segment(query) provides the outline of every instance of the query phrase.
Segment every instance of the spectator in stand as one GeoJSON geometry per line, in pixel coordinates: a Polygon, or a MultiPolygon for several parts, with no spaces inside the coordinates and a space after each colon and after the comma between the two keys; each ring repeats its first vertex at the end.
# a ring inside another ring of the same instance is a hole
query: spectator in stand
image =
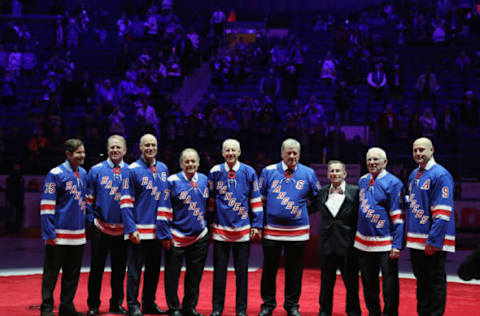
{"type": "Polygon", "coordinates": [[[15,105],[16,103],[17,98],[16,93],[16,80],[14,75],[9,71],[5,71],[4,76],[2,79],[0,89],[0,99],[1,103],[6,105],[9,106],[15,105]]]}
{"type": "Polygon", "coordinates": [[[268,96],[274,103],[280,91],[280,82],[278,78],[276,78],[274,68],[269,68],[268,73],[267,75],[261,78],[259,87],[261,95],[266,97],[268,96]]]}
{"type": "Polygon", "coordinates": [[[80,34],[82,31],[77,22],[75,18],[70,18],[68,23],[65,28],[65,34],[67,49],[71,50],[70,49],[78,47],[80,34]]]}
{"type": "Polygon", "coordinates": [[[112,112],[108,117],[109,127],[109,134],[112,135],[116,134],[122,136],[122,137],[126,137],[126,131],[124,121],[122,120],[126,117],[120,109],[118,105],[115,105],[112,112]]]}
{"type": "Polygon", "coordinates": [[[419,118],[419,120],[422,125],[422,127],[423,135],[432,139],[435,135],[436,130],[437,126],[437,122],[432,110],[432,108],[429,107],[425,108],[424,112],[419,118]]]}
{"type": "Polygon", "coordinates": [[[335,116],[335,122],[337,122],[344,125],[348,125],[350,122],[350,107],[352,103],[353,97],[353,92],[351,88],[347,84],[346,80],[341,80],[335,92],[334,96],[334,100],[336,109],[335,116]]]}
{"type": "Polygon", "coordinates": [[[159,29],[158,21],[156,17],[156,13],[154,7],[150,7],[152,8],[149,8],[147,14],[147,18],[144,24],[146,28],[146,33],[147,37],[151,40],[155,40],[156,39],[158,35],[159,29]]]}
{"type": "Polygon", "coordinates": [[[472,90],[465,91],[465,96],[464,100],[460,105],[460,110],[462,122],[465,125],[469,127],[474,127],[478,126],[479,120],[479,102],[474,96],[472,90]]]}
{"type": "Polygon", "coordinates": [[[135,120],[137,124],[137,128],[141,131],[138,132],[142,134],[148,133],[152,133],[158,137],[159,133],[159,119],[155,110],[148,102],[147,98],[143,98],[143,100],[137,103],[138,108],[135,115],[135,120]]]}
{"type": "Polygon", "coordinates": [[[2,72],[7,68],[8,64],[8,59],[9,53],[3,44],[0,43],[0,72],[2,72]]]}
{"type": "Polygon", "coordinates": [[[393,112],[393,108],[391,104],[386,104],[384,112],[380,116],[377,123],[378,127],[378,132],[379,144],[384,145],[384,146],[390,144],[395,143],[397,136],[398,128],[399,130],[397,115],[393,112]]]}
{"type": "Polygon", "coordinates": [[[372,98],[377,102],[381,100],[385,103],[387,99],[387,77],[383,69],[383,64],[378,62],[375,66],[375,70],[371,72],[367,75],[367,82],[370,88],[369,101],[369,105],[371,104],[372,98]]]}
{"type": "Polygon", "coordinates": [[[63,50],[65,43],[64,30],[63,21],[63,17],[60,13],[59,15],[57,15],[55,31],[55,47],[60,50],[63,50]]]}
{"type": "Polygon", "coordinates": [[[336,76],[336,66],[338,62],[333,56],[332,52],[328,51],[323,61],[319,60],[318,63],[321,64],[321,77],[329,86],[333,86],[335,84],[336,76]]]}
{"type": "Polygon", "coordinates": [[[444,27],[444,23],[442,19],[442,22],[434,25],[434,30],[432,34],[432,40],[435,45],[441,45],[445,43],[446,39],[446,33],[444,27]]]}
{"type": "Polygon", "coordinates": [[[37,58],[35,52],[33,52],[31,47],[32,46],[28,45],[25,48],[25,50],[22,55],[21,68],[22,66],[22,73],[28,75],[33,75],[35,68],[37,65],[37,58]]]}
{"type": "Polygon", "coordinates": [[[285,98],[287,99],[289,108],[291,108],[293,100],[298,98],[299,73],[298,72],[295,65],[291,64],[290,64],[285,67],[285,70],[283,76],[284,88],[283,90],[285,98]]]}
{"type": "Polygon", "coordinates": [[[213,29],[214,29],[216,38],[218,42],[223,42],[224,35],[226,23],[226,17],[223,11],[217,6],[212,14],[211,18],[210,19],[210,24],[213,29]]]}
{"type": "Polygon", "coordinates": [[[294,65],[296,70],[300,75],[303,74],[304,68],[304,58],[305,50],[302,46],[302,44],[300,40],[295,41],[295,45],[291,48],[290,53],[290,63],[294,65]]]}
{"type": "Polygon", "coordinates": [[[456,63],[458,71],[461,75],[468,75],[468,71],[470,67],[471,63],[471,61],[469,57],[466,53],[464,49],[462,49],[459,54],[456,60],[456,63]]]}
{"type": "Polygon", "coordinates": [[[98,102],[103,106],[108,105],[106,106],[112,107],[118,103],[117,97],[117,93],[114,87],[112,86],[110,78],[106,78],[103,82],[102,86],[99,88],[98,93],[98,102]]]}
{"type": "Polygon", "coordinates": [[[417,102],[417,109],[419,108],[421,100],[428,99],[432,101],[432,108],[435,108],[436,106],[437,93],[439,89],[439,86],[436,75],[432,71],[431,67],[427,67],[424,73],[419,76],[416,82],[417,102]]]}
{"type": "Polygon", "coordinates": [[[132,80],[131,75],[127,73],[126,75],[125,73],[125,77],[119,84],[117,90],[118,96],[120,103],[128,103],[128,101],[130,101],[134,91],[135,86],[135,82],[132,80]]]}
{"type": "Polygon", "coordinates": [[[401,64],[399,55],[395,54],[392,66],[391,71],[388,77],[388,84],[391,97],[394,99],[400,100],[403,99],[404,83],[403,68],[401,64]]]}
{"type": "Polygon", "coordinates": [[[172,48],[172,53],[169,58],[167,62],[167,77],[170,82],[170,91],[172,92],[176,91],[179,87],[182,81],[182,75],[180,64],[180,60],[177,55],[176,52],[175,48],[172,48]]]}
{"type": "Polygon", "coordinates": [[[451,105],[448,103],[444,105],[443,109],[437,119],[438,124],[437,125],[437,129],[439,138],[442,142],[453,143],[457,138],[457,132],[459,120],[458,119],[458,112],[453,110],[451,105]]]}
{"type": "Polygon", "coordinates": [[[175,44],[175,51],[177,55],[180,60],[180,64],[181,70],[182,75],[188,75],[192,68],[193,51],[193,47],[192,43],[185,32],[181,31],[180,35],[178,39],[175,44]]]}
{"type": "Polygon", "coordinates": [[[120,41],[125,41],[127,42],[131,40],[132,32],[132,23],[125,12],[123,12],[120,18],[121,19],[118,19],[116,23],[117,25],[117,35],[120,41]]]}
{"type": "Polygon", "coordinates": [[[79,89],[78,93],[82,102],[86,107],[87,111],[91,110],[90,109],[89,105],[93,102],[93,100],[95,93],[95,88],[94,83],[90,80],[90,76],[88,71],[84,71],[82,79],[79,85],[79,89]]]}
{"type": "Polygon", "coordinates": [[[18,45],[14,44],[13,49],[10,53],[8,57],[8,61],[7,70],[8,70],[17,78],[20,74],[21,66],[22,54],[19,50],[18,45]]]}

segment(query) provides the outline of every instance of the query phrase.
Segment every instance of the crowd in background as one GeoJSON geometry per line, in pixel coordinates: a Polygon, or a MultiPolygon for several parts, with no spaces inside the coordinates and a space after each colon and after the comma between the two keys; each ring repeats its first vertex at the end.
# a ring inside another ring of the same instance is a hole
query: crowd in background
{"type": "Polygon", "coordinates": [[[205,169],[217,161],[209,153],[218,151],[211,146],[228,137],[238,138],[250,154],[244,158],[263,166],[275,152],[281,139],[288,137],[299,139],[304,146],[303,158],[307,162],[320,162],[326,158],[345,157],[345,162],[359,162],[370,144],[403,147],[422,134],[446,143],[455,143],[460,129],[469,128],[475,134],[479,124],[477,91],[480,72],[480,51],[471,41],[476,13],[473,9],[458,9],[439,1],[434,10],[414,4],[394,6],[388,3],[345,16],[331,14],[319,15],[314,23],[312,32],[326,32],[332,34],[332,43],[323,56],[317,56],[317,79],[306,98],[300,98],[299,85],[306,72],[306,56],[310,47],[294,34],[281,39],[271,39],[259,30],[254,41],[237,38],[227,41],[224,34],[225,16],[181,21],[170,1],[153,1],[149,6],[138,8],[126,7],[118,17],[106,11],[90,12],[81,6],[71,11],[58,12],[52,27],[52,36],[48,39],[35,39],[25,25],[12,20],[4,31],[0,48],[1,94],[3,106],[14,106],[17,98],[15,82],[25,76],[41,78],[42,96],[32,99],[29,120],[10,129],[0,129],[0,157],[3,172],[14,161],[21,161],[25,172],[44,173],[55,157],[61,157],[63,140],[68,134],[85,140],[88,164],[96,163],[105,151],[103,139],[114,133],[126,136],[129,146],[127,161],[139,154],[136,141],[142,133],[151,132],[159,138],[160,156],[174,170],[178,169],[176,159],[178,148],[194,145],[201,153],[205,169]],[[187,114],[174,99],[184,80],[201,62],[210,62],[212,85],[218,91],[232,87],[238,91],[252,78],[257,84],[258,92],[230,100],[227,105],[218,100],[216,93],[210,91],[207,99],[187,114]],[[100,48],[114,39],[119,48],[115,60],[117,72],[111,76],[99,76],[79,67],[75,52],[82,48],[82,41],[93,35],[100,48]],[[450,48],[451,55],[439,64],[426,65],[417,78],[404,78],[412,73],[409,62],[401,54],[391,53],[393,48],[418,45],[450,48]],[[349,140],[338,127],[355,121],[352,117],[361,89],[368,86],[368,99],[365,124],[370,128],[367,137],[349,140]],[[447,73],[463,78],[464,102],[457,104],[448,103],[439,96],[446,85],[438,77],[447,73]],[[405,104],[405,82],[415,80],[416,104],[405,104]],[[37,57],[41,40],[51,40],[50,50],[43,64],[37,57]],[[334,109],[326,107],[323,94],[317,93],[315,85],[333,92],[334,109]],[[75,122],[66,121],[65,113],[80,109],[86,113],[75,122]],[[378,115],[368,112],[377,103],[385,110],[378,115]],[[379,30],[392,28],[395,39],[389,39],[379,30]]]}

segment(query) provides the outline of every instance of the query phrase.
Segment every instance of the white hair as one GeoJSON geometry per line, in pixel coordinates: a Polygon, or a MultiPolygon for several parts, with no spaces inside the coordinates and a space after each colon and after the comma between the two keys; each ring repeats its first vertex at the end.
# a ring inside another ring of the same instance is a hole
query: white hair
{"type": "Polygon", "coordinates": [[[186,148],[181,152],[179,160],[180,166],[182,163],[183,159],[186,154],[191,153],[195,154],[197,158],[198,162],[200,162],[200,157],[198,153],[195,149],[191,148],[186,148]]]}
{"type": "Polygon", "coordinates": [[[300,143],[296,140],[292,138],[288,138],[282,142],[281,149],[281,153],[283,154],[286,148],[292,147],[293,148],[297,149],[300,154],[301,147],[300,143]]]}
{"type": "Polygon", "coordinates": [[[231,145],[231,146],[235,147],[235,148],[240,150],[240,143],[239,141],[235,139],[230,138],[225,140],[224,140],[222,144],[222,151],[225,150],[226,147],[231,145]]]}
{"type": "Polygon", "coordinates": [[[384,159],[382,160],[387,160],[387,155],[385,151],[382,148],[378,147],[372,147],[367,151],[366,156],[367,156],[371,153],[376,153],[380,154],[380,158],[384,159]]]}

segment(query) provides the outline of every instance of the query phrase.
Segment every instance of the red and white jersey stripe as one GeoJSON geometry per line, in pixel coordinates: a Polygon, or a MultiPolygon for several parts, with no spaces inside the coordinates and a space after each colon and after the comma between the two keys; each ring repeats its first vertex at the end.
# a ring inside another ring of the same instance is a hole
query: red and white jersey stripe
{"type": "Polygon", "coordinates": [[[399,209],[395,209],[397,210],[390,211],[389,214],[391,221],[394,224],[403,224],[404,222],[402,214],[402,211],[399,209]]]}
{"type": "Polygon", "coordinates": [[[198,235],[194,236],[190,236],[182,234],[182,233],[175,229],[171,229],[172,239],[172,245],[175,247],[185,247],[190,245],[203,238],[208,233],[208,229],[204,227],[204,230],[198,235]]]}
{"type": "Polygon", "coordinates": [[[42,199],[40,203],[40,215],[54,215],[55,213],[56,202],[57,201],[53,200],[42,199]]]}
{"type": "Polygon", "coordinates": [[[450,221],[451,214],[452,210],[452,207],[448,205],[436,205],[431,207],[431,213],[433,218],[437,219],[441,219],[446,221],[450,221]]]}
{"type": "Polygon", "coordinates": [[[360,250],[368,252],[384,252],[392,250],[392,236],[366,236],[357,231],[355,236],[354,247],[360,250]]]}
{"type": "Polygon", "coordinates": [[[310,227],[309,225],[297,226],[288,226],[270,225],[266,225],[264,228],[263,235],[265,239],[273,240],[286,241],[304,241],[309,240],[309,233],[310,227]]]}
{"type": "Polygon", "coordinates": [[[250,240],[250,229],[251,229],[250,225],[240,226],[242,227],[234,227],[224,226],[216,224],[213,224],[211,228],[212,230],[213,239],[218,241],[231,242],[245,242],[250,240]]]}
{"type": "Polygon", "coordinates": [[[124,232],[123,224],[121,223],[107,223],[103,222],[97,218],[95,218],[94,221],[94,225],[101,231],[106,234],[113,236],[121,236],[124,232]]]}
{"type": "Polygon", "coordinates": [[[59,245],[82,245],[86,244],[86,238],[85,229],[75,230],[61,229],[57,229],[55,230],[56,234],[56,244],[59,245]]]}
{"type": "MultiPolygon", "coordinates": [[[[407,239],[406,246],[410,248],[421,250],[425,249],[426,242],[428,238],[428,234],[425,234],[408,232],[407,235],[407,239]]],[[[449,252],[455,252],[455,236],[451,235],[445,235],[444,241],[441,250],[449,252]]]]}
{"type": "Polygon", "coordinates": [[[172,208],[168,207],[158,207],[157,210],[157,220],[171,221],[173,217],[173,213],[172,208]]]}

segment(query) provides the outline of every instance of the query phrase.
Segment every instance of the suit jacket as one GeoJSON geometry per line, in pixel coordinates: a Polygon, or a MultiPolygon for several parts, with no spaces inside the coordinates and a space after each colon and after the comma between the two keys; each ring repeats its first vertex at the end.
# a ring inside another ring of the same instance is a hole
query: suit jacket
{"type": "Polygon", "coordinates": [[[347,255],[353,248],[353,243],[356,232],[359,203],[359,189],[357,185],[351,185],[346,182],[345,193],[345,198],[336,216],[334,218],[325,203],[327,202],[330,186],[330,184],[322,187],[316,199],[314,212],[318,210],[321,214],[321,222],[319,234],[319,244],[318,246],[319,254],[326,255],[347,255]]]}

